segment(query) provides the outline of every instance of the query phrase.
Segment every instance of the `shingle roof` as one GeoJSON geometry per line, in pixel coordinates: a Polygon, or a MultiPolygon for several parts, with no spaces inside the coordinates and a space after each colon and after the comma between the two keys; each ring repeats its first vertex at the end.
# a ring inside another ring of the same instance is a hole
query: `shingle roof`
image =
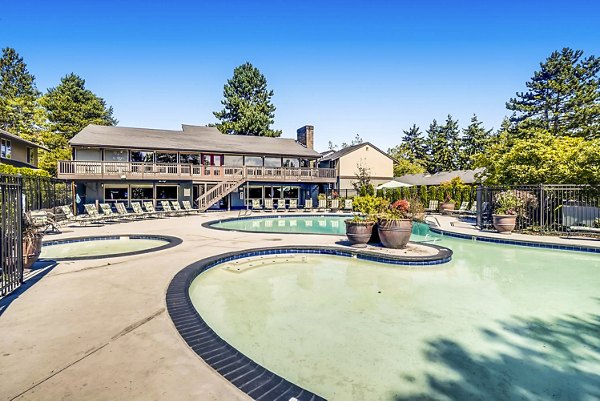
{"type": "Polygon", "coordinates": [[[364,142],[359,144],[346,147],[340,150],[330,154],[326,154],[325,156],[320,159],[320,161],[325,161],[336,160],[343,156],[352,152],[355,150],[367,145],[378,151],[393,160],[393,158],[386,153],[369,142],[364,142]]]}
{"type": "Polygon", "coordinates": [[[320,157],[319,153],[300,144],[294,139],[221,134],[216,128],[212,127],[182,125],[182,131],[110,126],[89,125],[70,140],[71,145],[78,146],[146,149],[153,150],[169,150],[215,152],[233,154],[249,154],[293,156],[315,158],[320,157]]]}
{"type": "Polygon", "coordinates": [[[445,172],[441,172],[433,174],[410,174],[394,178],[395,181],[418,186],[423,185],[439,185],[444,182],[447,182],[456,177],[459,177],[463,183],[470,184],[479,182],[476,176],[482,175],[485,171],[484,167],[472,170],[460,170],[445,172]]]}
{"type": "Polygon", "coordinates": [[[44,146],[35,143],[27,140],[16,135],[10,133],[4,130],[0,129],[0,133],[9,138],[12,140],[18,141],[26,144],[29,145],[49,151],[49,149],[44,146]]]}

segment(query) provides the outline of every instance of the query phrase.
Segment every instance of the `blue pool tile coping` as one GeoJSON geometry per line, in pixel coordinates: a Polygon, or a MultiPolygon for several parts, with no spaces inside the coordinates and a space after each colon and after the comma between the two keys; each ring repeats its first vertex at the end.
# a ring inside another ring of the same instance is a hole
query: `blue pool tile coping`
{"type": "Polygon", "coordinates": [[[189,288],[193,280],[204,272],[220,264],[247,257],[282,254],[320,254],[350,257],[382,263],[398,265],[418,266],[435,265],[451,261],[452,250],[431,244],[421,245],[438,249],[438,255],[424,257],[390,256],[359,249],[345,249],[333,247],[303,246],[260,248],[231,252],[203,259],[188,266],[176,274],[169,285],[166,296],[167,310],[178,332],[191,349],[210,366],[236,387],[257,401],[287,401],[293,397],[300,401],[320,401],[326,398],[302,388],[258,364],[228,343],[212,330],[193,306],[189,293],[189,288]]]}
{"type": "Polygon", "coordinates": [[[481,235],[459,233],[430,226],[430,231],[446,236],[458,238],[499,244],[511,245],[558,250],[584,252],[600,254],[600,247],[585,246],[579,245],[567,245],[547,243],[543,242],[514,239],[493,238],[481,235]]]}
{"type": "MultiPolygon", "coordinates": [[[[86,236],[82,237],[75,237],[55,240],[51,240],[42,242],[42,247],[71,243],[108,240],[117,240],[123,237],[127,237],[130,239],[144,239],[165,241],[165,244],[160,246],[148,249],[121,253],[117,253],[93,256],[72,257],[62,258],[52,258],[52,260],[57,261],[87,260],[102,259],[113,257],[117,257],[139,255],[154,252],[171,248],[180,244],[184,241],[180,238],[172,236],[145,234],[122,234],[120,235],[86,236]]],[[[44,259],[40,258],[40,260],[48,260],[44,259]]]]}

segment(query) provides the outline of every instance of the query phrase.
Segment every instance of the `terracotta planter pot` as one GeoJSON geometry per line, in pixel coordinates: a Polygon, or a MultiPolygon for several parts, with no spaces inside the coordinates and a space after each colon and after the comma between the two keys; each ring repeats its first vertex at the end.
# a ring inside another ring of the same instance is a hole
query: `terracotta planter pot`
{"type": "Polygon", "coordinates": [[[513,231],[516,225],[516,221],[517,215],[497,215],[492,215],[494,228],[499,232],[509,234],[513,231]]]}
{"type": "Polygon", "coordinates": [[[451,202],[444,202],[440,204],[440,211],[442,214],[446,214],[447,211],[453,211],[455,208],[455,203],[451,202]]]}
{"type": "Polygon", "coordinates": [[[388,248],[401,249],[405,247],[409,241],[411,236],[413,223],[412,219],[390,220],[381,219],[379,222],[378,229],[380,240],[383,245],[388,248]]]}
{"type": "Polygon", "coordinates": [[[40,255],[42,246],[42,242],[43,234],[37,233],[31,236],[23,238],[23,268],[30,269],[33,264],[37,261],[40,255]]]}
{"type": "Polygon", "coordinates": [[[351,220],[345,220],[346,228],[346,234],[350,242],[354,245],[362,245],[366,246],[371,237],[373,229],[375,222],[370,221],[360,222],[354,222],[351,220]]]}

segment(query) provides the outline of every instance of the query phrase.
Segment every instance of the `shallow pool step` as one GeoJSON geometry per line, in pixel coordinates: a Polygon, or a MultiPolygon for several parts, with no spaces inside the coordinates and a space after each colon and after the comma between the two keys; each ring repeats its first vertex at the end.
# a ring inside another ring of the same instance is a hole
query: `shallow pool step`
{"type": "Polygon", "coordinates": [[[236,273],[241,273],[255,268],[287,263],[287,262],[300,263],[307,263],[308,259],[307,255],[289,255],[270,255],[248,258],[244,258],[224,264],[220,267],[224,270],[236,273]]]}

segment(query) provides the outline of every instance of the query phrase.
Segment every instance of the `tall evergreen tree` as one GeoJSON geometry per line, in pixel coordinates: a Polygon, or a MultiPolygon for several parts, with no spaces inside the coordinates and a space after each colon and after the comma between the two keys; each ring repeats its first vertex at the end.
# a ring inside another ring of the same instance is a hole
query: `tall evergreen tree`
{"type": "Polygon", "coordinates": [[[492,130],[487,130],[483,127],[483,123],[479,121],[476,115],[474,114],[468,127],[463,129],[462,148],[460,153],[461,163],[461,169],[470,169],[474,167],[475,159],[477,155],[483,153],[492,135],[491,134],[492,130]]]}
{"type": "Polygon", "coordinates": [[[428,161],[426,167],[428,172],[433,174],[443,170],[445,151],[447,144],[445,136],[441,126],[438,123],[436,119],[434,119],[426,131],[427,135],[426,143],[427,147],[427,157],[428,161]]]}
{"type": "Polygon", "coordinates": [[[600,138],[600,59],[593,56],[582,58],[584,51],[565,48],[560,51],[553,52],[540,66],[540,70],[534,72],[534,76],[526,84],[528,91],[516,94],[516,98],[511,98],[505,106],[514,113],[511,119],[514,124],[521,126],[520,134],[527,135],[528,127],[544,129],[556,136],[577,136],[587,138],[600,138]]]}
{"type": "Polygon", "coordinates": [[[12,48],[6,48],[2,49],[2,56],[0,59],[0,128],[20,136],[25,136],[32,140],[37,130],[36,118],[40,115],[38,106],[36,101],[40,93],[37,89],[35,83],[35,77],[27,70],[27,66],[22,57],[12,48]]]}
{"type": "Polygon", "coordinates": [[[233,77],[224,85],[224,98],[221,102],[225,109],[213,113],[220,122],[215,125],[221,132],[227,134],[278,137],[282,134],[280,130],[273,130],[269,127],[274,123],[275,106],[270,101],[275,92],[267,89],[267,80],[259,70],[247,61],[234,69],[233,77]]]}
{"type": "Polygon", "coordinates": [[[441,167],[442,171],[450,171],[457,170],[462,168],[461,163],[460,151],[461,145],[460,131],[458,121],[453,119],[451,115],[449,114],[444,125],[442,126],[442,130],[446,145],[442,150],[439,160],[441,161],[441,167]]]}
{"type": "Polygon", "coordinates": [[[405,145],[407,151],[408,159],[411,163],[417,163],[415,164],[425,165],[427,161],[427,149],[426,145],[425,140],[421,134],[419,127],[415,124],[407,130],[403,130],[402,144],[405,145]]]}
{"type": "Polygon", "coordinates": [[[85,80],[75,74],[71,73],[62,78],[60,84],[53,88],[48,89],[47,93],[40,99],[40,103],[47,109],[48,127],[49,131],[55,134],[59,134],[68,140],[70,139],[89,124],[104,125],[116,125],[117,121],[113,116],[113,111],[112,107],[107,107],[106,102],[91,91],[85,88],[85,80]]]}

